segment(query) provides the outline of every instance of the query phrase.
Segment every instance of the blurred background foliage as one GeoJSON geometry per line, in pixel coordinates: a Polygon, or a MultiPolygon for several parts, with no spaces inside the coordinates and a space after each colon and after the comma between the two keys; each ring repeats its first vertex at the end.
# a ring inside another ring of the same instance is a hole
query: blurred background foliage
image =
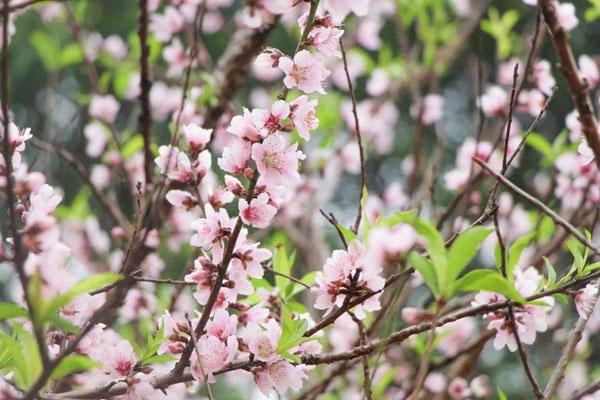
{"type": "MultiPolygon", "coordinates": [[[[444,116],[437,128],[446,145],[440,174],[448,170],[454,162],[456,148],[467,138],[475,135],[477,127],[477,64],[481,61],[484,87],[495,82],[499,64],[512,57],[526,58],[536,19],[536,8],[525,5],[521,0],[472,1],[473,9],[484,9],[482,19],[457,48],[443,52],[461,33],[467,20],[456,16],[449,0],[395,0],[398,12],[397,20],[388,19],[381,32],[382,47],[375,52],[356,47],[349,50],[363,59],[367,73],[356,81],[358,99],[366,98],[365,89],[367,78],[375,68],[386,69],[403,87],[393,99],[400,113],[399,123],[394,128],[394,147],[390,155],[379,156],[371,152],[368,157],[369,193],[381,193],[390,182],[398,179],[403,159],[412,152],[414,124],[409,111],[411,104],[410,86],[415,76],[424,71],[434,71],[428,78],[416,82],[422,93],[441,93],[445,100],[444,116]],[[416,54],[407,57],[395,28],[397,22],[406,27],[408,45],[418,44],[416,54]]],[[[16,19],[16,32],[11,43],[11,104],[17,126],[31,128],[34,135],[68,149],[90,166],[93,160],[86,159],[82,129],[88,121],[87,111],[91,90],[81,48],[68,26],[77,23],[86,32],[98,31],[102,36],[118,35],[129,45],[130,53],[121,61],[101,53],[96,61],[99,88],[122,100],[127,90],[130,77],[137,69],[139,46],[136,32],[137,2],[133,0],[72,0],[67,2],[73,14],[50,22],[44,21],[37,12],[26,11],[16,19]]],[[[47,172],[51,184],[60,186],[64,192],[63,217],[86,216],[93,202],[76,173],[57,157],[31,149],[29,153],[30,169],[47,172]]],[[[516,353],[486,351],[481,361],[484,372],[489,373],[494,387],[500,383],[510,399],[527,399],[531,396],[516,353]]],[[[573,0],[580,23],[570,36],[574,54],[600,55],[600,0],[573,0]]],[[[536,130],[551,143],[564,128],[564,116],[574,109],[564,81],[557,70],[552,45],[546,36],[541,45],[538,56],[552,61],[559,88],[548,113],[536,130]]],[[[344,129],[340,108],[345,93],[332,89],[321,98],[318,113],[321,125],[314,137],[317,147],[329,148],[344,129]]],[[[116,126],[125,139],[125,157],[140,149],[141,142],[135,132],[137,124],[137,103],[124,101],[116,126]]],[[[236,28],[232,18],[243,2],[238,1],[225,12],[226,24],[216,33],[203,35],[204,44],[213,60],[219,59],[236,28]]],[[[344,222],[350,222],[354,213],[353,205],[359,189],[356,176],[349,175],[344,177],[331,209],[344,222]]],[[[539,169],[544,156],[540,151],[528,147],[513,178],[518,183],[529,182],[539,169]]],[[[269,44],[289,53],[294,49],[298,34],[297,26],[290,28],[278,25],[269,37],[269,44]]],[[[551,364],[559,350],[549,337],[542,337],[536,345],[536,361],[539,366],[551,364]]],[[[155,76],[159,78],[167,67],[161,57],[161,44],[151,39],[151,60],[155,76]]],[[[213,100],[211,92],[211,75],[196,70],[194,79],[205,88],[201,101],[210,104],[213,100]]],[[[251,89],[264,84],[250,77],[235,99],[237,106],[248,104],[251,89]]],[[[168,121],[153,125],[153,133],[158,145],[167,143],[170,133],[168,121]]],[[[187,255],[162,253],[167,264],[182,268],[187,255]]],[[[443,188],[442,180],[438,179],[437,197],[440,204],[447,204],[453,196],[443,188]]],[[[227,399],[246,398],[243,393],[233,394],[222,382],[212,389],[217,393],[227,391],[227,399]]],[[[425,153],[429,155],[434,151],[434,135],[425,134],[425,153]]],[[[487,131],[494,124],[486,123],[483,134],[494,138],[496,133],[487,131]]],[[[600,360],[600,351],[592,346],[593,360],[600,360]]],[[[519,114],[524,126],[533,118],[519,114]]],[[[350,19],[345,29],[352,32],[354,21],[350,19]]],[[[538,146],[549,152],[553,152],[543,143],[538,146]]],[[[174,268],[173,275],[179,277],[180,271],[174,268]]],[[[153,329],[149,322],[144,332],[153,329]]]]}

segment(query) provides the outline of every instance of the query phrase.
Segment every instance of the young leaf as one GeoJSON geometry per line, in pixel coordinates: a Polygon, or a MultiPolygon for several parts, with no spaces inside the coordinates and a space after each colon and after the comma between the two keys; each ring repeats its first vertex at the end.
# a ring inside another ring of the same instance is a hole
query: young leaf
{"type": "Polygon", "coordinates": [[[14,318],[19,317],[27,317],[29,316],[27,311],[21,307],[14,303],[0,303],[0,320],[5,320],[14,318]]]}
{"type": "Polygon", "coordinates": [[[522,252],[529,244],[535,235],[535,232],[532,232],[516,240],[510,247],[508,251],[507,268],[507,276],[512,280],[513,272],[520,259],[522,252]]]}
{"type": "Polygon", "coordinates": [[[552,264],[547,258],[548,257],[544,257],[543,256],[548,276],[546,288],[550,288],[553,287],[556,281],[556,272],[552,264]]]}
{"type": "Polygon", "coordinates": [[[43,321],[47,321],[51,319],[53,315],[59,311],[59,309],[67,304],[79,295],[84,294],[116,282],[122,278],[122,275],[117,273],[104,273],[100,274],[94,275],[75,284],[72,288],[61,294],[55,297],[46,305],[43,321]]]}
{"type": "Polygon", "coordinates": [[[446,275],[445,282],[450,285],[460,274],[463,270],[472,260],[476,255],[481,244],[493,230],[493,229],[480,226],[476,226],[465,231],[456,238],[449,250],[448,263],[445,275],[446,275]]]}
{"type": "Polygon", "coordinates": [[[96,368],[100,366],[97,362],[85,356],[77,354],[71,354],[64,358],[53,371],[50,377],[53,380],[57,380],[77,372],[81,372],[96,368]]]}
{"type": "Polygon", "coordinates": [[[455,282],[451,288],[451,293],[460,292],[464,292],[487,291],[497,293],[520,303],[525,303],[525,300],[513,285],[496,270],[478,269],[469,272],[455,282]]]}
{"type": "Polygon", "coordinates": [[[428,287],[429,287],[436,298],[439,294],[440,293],[438,284],[438,280],[436,270],[433,264],[427,259],[416,251],[411,251],[408,255],[407,259],[410,264],[420,273],[428,287]]]}
{"type": "Polygon", "coordinates": [[[356,239],[356,235],[353,231],[341,224],[337,224],[336,226],[342,234],[347,243],[349,243],[356,239]]]}

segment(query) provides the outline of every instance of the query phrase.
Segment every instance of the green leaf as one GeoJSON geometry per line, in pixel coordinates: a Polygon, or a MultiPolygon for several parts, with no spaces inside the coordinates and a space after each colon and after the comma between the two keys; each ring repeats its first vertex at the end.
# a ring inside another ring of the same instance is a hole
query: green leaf
{"type": "Polygon", "coordinates": [[[526,301],[513,285],[496,270],[482,269],[477,269],[469,272],[455,282],[451,288],[451,293],[462,292],[488,291],[500,294],[519,303],[525,303],[526,301]]]}
{"type": "Polygon", "coordinates": [[[155,336],[149,335],[148,336],[146,349],[144,353],[141,357],[141,363],[145,364],[149,363],[148,360],[154,357],[163,342],[165,338],[164,329],[164,324],[165,323],[161,322],[158,330],[155,336]]]}
{"type": "Polygon", "coordinates": [[[407,259],[410,264],[418,271],[423,278],[425,282],[432,292],[436,298],[439,296],[440,290],[439,292],[438,280],[436,270],[433,264],[426,258],[417,252],[412,250],[408,255],[407,259]]]}
{"type": "Polygon", "coordinates": [[[556,157],[554,148],[547,138],[542,135],[538,133],[532,132],[528,136],[525,143],[531,147],[542,155],[542,166],[545,167],[551,166],[556,157]]]}
{"type": "Polygon", "coordinates": [[[50,320],[60,309],[78,296],[99,289],[116,282],[122,279],[122,275],[117,273],[102,273],[100,274],[94,275],[75,284],[72,288],[61,294],[53,298],[46,306],[43,320],[46,321],[50,320]]]}
{"type": "Polygon", "coordinates": [[[498,400],[508,400],[508,398],[504,392],[498,387],[497,389],[498,395],[498,400]]]}
{"type": "Polygon", "coordinates": [[[336,226],[342,234],[344,238],[348,244],[351,242],[356,239],[356,234],[350,229],[341,224],[337,224],[336,226]]]}
{"type": "Polygon", "coordinates": [[[554,285],[556,281],[556,272],[552,264],[547,258],[548,257],[543,257],[545,264],[548,276],[546,288],[552,288],[554,285]]]}
{"type": "Polygon", "coordinates": [[[15,373],[15,383],[20,387],[27,387],[30,383],[31,379],[29,377],[29,369],[27,361],[24,355],[20,344],[11,336],[0,330],[0,340],[1,348],[10,354],[11,363],[15,373]]]}
{"type": "Polygon", "coordinates": [[[373,399],[378,400],[386,398],[385,393],[387,389],[392,383],[394,381],[394,377],[397,372],[398,368],[399,367],[395,367],[386,372],[379,380],[379,381],[373,389],[373,399]]]}
{"type": "Polygon", "coordinates": [[[83,53],[80,46],[75,43],[71,43],[63,48],[60,52],[59,56],[58,65],[62,68],[75,64],[81,63],[84,58],[83,53]]]}
{"type": "Polygon", "coordinates": [[[532,232],[518,239],[512,244],[508,250],[507,266],[507,274],[510,280],[512,280],[514,270],[520,259],[522,252],[529,244],[535,235],[535,232],[532,232]]]}
{"type": "Polygon", "coordinates": [[[166,363],[174,360],[173,356],[169,354],[164,354],[160,355],[155,355],[146,359],[143,363],[147,365],[153,364],[157,364],[166,363]]]}
{"type": "Polygon", "coordinates": [[[25,318],[29,317],[28,311],[14,303],[0,303],[0,320],[5,320],[20,317],[25,317],[25,318]]]}
{"type": "Polygon", "coordinates": [[[65,357],[52,372],[50,379],[57,380],[74,373],[83,372],[100,366],[97,362],[85,356],[77,354],[72,354],[65,357]]]}
{"type": "Polygon", "coordinates": [[[135,154],[143,149],[143,137],[140,135],[134,135],[122,146],[122,155],[126,160],[130,158],[135,154]]]}
{"type": "Polygon", "coordinates": [[[45,67],[50,71],[56,71],[60,69],[60,46],[55,37],[41,30],[37,30],[32,33],[30,37],[30,41],[45,67]]]}
{"type": "Polygon", "coordinates": [[[282,333],[278,345],[278,354],[290,358],[289,350],[296,346],[309,341],[316,340],[316,338],[308,337],[304,337],[305,332],[308,330],[308,322],[304,319],[299,318],[293,319],[290,311],[285,305],[282,310],[282,333]]]}
{"type": "Polygon", "coordinates": [[[476,255],[481,244],[493,230],[493,229],[481,226],[476,226],[461,233],[455,240],[449,249],[448,264],[445,275],[445,281],[448,285],[455,281],[460,274],[476,255]]]}

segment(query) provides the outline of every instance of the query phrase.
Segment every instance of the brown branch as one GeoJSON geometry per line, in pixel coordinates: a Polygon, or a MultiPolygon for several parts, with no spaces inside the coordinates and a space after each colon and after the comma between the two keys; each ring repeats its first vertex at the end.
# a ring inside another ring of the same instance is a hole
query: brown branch
{"type": "Polygon", "coordinates": [[[560,69],[568,84],[573,102],[578,112],[583,132],[589,146],[592,150],[595,157],[596,164],[600,169],[600,137],[598,133],[598,124],[595,117],[590,97],[588,91],[588,85],[586,81],[580,77],[577,66],[569,41],[567,33],[561,25],[557,15],[556,7],[558,3],[552,0],[538,0],[538,4],[542,11],[546,23],[550,31],[559,62],[560,69]]]}
{"type": "Polygon", "coordinates": [[[6,182],[5,190],[8,213],[9,227],[12,236],[13,254],[12,260],[23,291],[23,296],[26,304],[34,336],[40,353],[42,364],[47,363],[49,358],[42,327],[37,324],[35,312],[39,310],[34,310],[29,290],[29,279],[25,270],[25,262],[26,254],[18,227],[17,196],[15,192],[14,169],[12,161],[13,151],[10,144],[10,116],[9,112],[10,90],[10,65],[9,34],[8,30],[9,24],[9,0],[3,0],[2,21],[2,52],[1,56],[0,97],[2,116],[2,149],[5,167],[6,182]]]}
{"type": "MultiPolygon", "coordinates": [[[[17,4],[11,5],[10,4],[8,8],[10,13],[11,13],[22,10],[36,4],[46,2],[55,2],[53,3],[61,2],[65,2],[68,0],[26,0],[17,4]]],[[[0,11],[1,12],[3,12],[3,7],[0,11]]]]}
{"type": "Polygon", "coordinates": [[[152,182],[153,174],[153,159],[151,149],[151,128],[152,120],[150,102],[150,92],[152,84],[149,75],[149,59],[148,30],[149,19],[148,12],[148,0],[139,0],[139,7],[140,13],[139,17],[138,34],[141,49],[140,60],[140,90],[139,99],[141,110],[138,120],[140,132],[143,138],[144,167],[146,186],[152,182]]]}
{"type": "Polygon", "coordinates": [[[600,390],[600,380],[596,380],[598,381],[593,382],[584,388],[580,390],[573,393],[569,399],[570,400],[579,400],[587,396],[595,393],[600,390]]]}
{"type": "MultiPolygon", "coordinates": [[[[430,330],[433,326],[433,322],[424,322],[400,330],[386,338],[375,340],[367,344],[356,347],[348,351],[339,353],[327,353],[320,355],[305,355],[301,357],[302,363],[307,365],[326,364],[341,361],[348,361],[380,350],[392,344],[399,343],[414,335],[430,330]]],[[[91,389],[54,394],[44,394],[41,398],[49,400],[68,399],[97,399],[120,395],[127,393],[127,387],[120,384],[107,391],[102,388],[91,389]]],[[[503,309],[517,303],[510,301],[503,301],[469,308],[441,317],[435,326],[439,327],[467,317],[479,315],[503,309]]],[[[600,277],[600,270],[585,277],[550,290],[545,290],[526,298],[527,302],[536,300],[559,293],[565,292],[600,277]]],[[[194,380],[190,372],[177,373],[171,372],[152,379],[152,385],[157,389],[162,389],[175,384],[194,380]]],[[[235,370],[242,369],[247,370],[254,366],[261,365],[259,361],[240,361],[233,363],[221,370],[216,372],[215,375],[221,374],[235,370]]]]}

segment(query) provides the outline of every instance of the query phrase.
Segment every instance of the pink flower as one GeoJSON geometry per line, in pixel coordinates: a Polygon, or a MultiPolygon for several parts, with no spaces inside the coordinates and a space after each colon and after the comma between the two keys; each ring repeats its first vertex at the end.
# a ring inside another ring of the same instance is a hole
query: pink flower
{"type": "Polygon", "coordinates": [[[242,221],[257,228],[266,228],[269,224],[271,220],[277,212],[277,208],[269,204],[269,197],[267,193],[261,193],[258,197],[251,200],[250,204],[244,199],[239,199],[239,210],[242,221]]]}
{"type": "Polygon", "coordinates": [[[99,190],[102,190],[109,186],[111,182],[111,170],[106,166],[102,164],[97,164],[92,167],[90,173],[90,180],[94,187],[99,190]]]}
{"type": "Polygon", "coordinates": [[[325,9],[329,11],[336,21],[342,21],[351,11],[358,16],[364,16],[368,13],[371,0],[325,0],[324,3],[325,9]]]}
{"type": "Polygon", "coordinates": [[[91,116],[109,124],[114,123],[120,107],[116,99],[111,95],[107,95],[103,96],[99,95],[94,95],[90,103],[88,112],[89,111],[90,117],[91,116]]]}
{"type": "Polygon", "coordinates": [[[291,119],[300,136],[307,141],[310,139],[310,131],[316,129],[319,125],[319,121],[316,115],[316,107],[318,103],[317,100],[309,100],[307,96],[303,95],[291,102],[290,106],[291,112],[291,119]]]}
{"type": "Polygon", "coordinates": [[[235,220],[229,217],[226,210],[222,208],[217,211],[216,212],[210,204],[205,204],[205,218],[201,218],[192,223],[192,227],[197,233],[193,235],[190,241],[190,245],[206,249],[210,249],[213,245],[217,243],[222,239],[228,236],[233,229],[235,224],[235,220]]]}
{"type": "Polygon", "coordinates": [[[97,121],[94,121],[87,124],[84,128],[83,133],[87,140],[86,153],[89,156],[95,158],[99,157],[103,152],[105,148],[107,140],[108,132],[104,125],[97,121]]]}
{"type": "Polygon", "coordinates": [[[456,12],[460,17],[464,17],[469,15],[471,11],[472,7],[471,4],[471,0],[452,0],[451,2],[456,12]]]}
{"type": "Polygon", "coordinates": [[[185,20],[179,11],[175,7],[169,6],[164,9],[164,15],[158,14],[153,14],[150,25],[150,31],[153,32],[156,38],[160,42],[168,42],[174,34],[182,30],[185,25],[185,20]]]}
{"type": "Polygon", "coordinates": [[[265,325],[263,330],[258,324],[248,324],[241,337],[248,347],[250,353],[254,354],[255,359],[266,362],[271,362],[276,361],[279,357],[277,350],[282,331],[276,320],[270,319],[265,325]]]}
{"type": "Polygon", "coordinates": [[[187,66],[187,59],[185,51],[181,42],[179,38],[175,38],[170,45],[164,48],[162,52],[162,55],[164,59],[169,65],[166,75],[167,77],[171,78],[179,76],[184,71],[187,66]]]}
{"type": "Polygon", "coordinates": [[[198,125],[193,123],[182,126],[182,131],[191,150],[195,152],[199,152],[205,149],[209,142],[210,142],[213,131],[212,129],[205,129],[198,125]]]}
{"type": "MultiPolygon", "coordinates": [[[[533,305],[517,306],[513,307],[516,329],[523,344],[534,344],[537,332],[543,332],[547,330],[548,326],[548,316],[554,304],[554,299],[551,297],[547,297],[542,300],[547,305],[533,305]]],[[[493,343],[495,349],[500,350],[506,345],[511,352],[517,351],[517,344],[512,326],[505,311],[497,311],[485,315],[485,319],[489,320],[488,328],[496,330],[496,335],[493,343]]],[[[515,274],[515,281],[516,287],[523,296],[529,296],[535,292],[542,277],[532,266],[524,270],[517,270],[515,274]]],[[[506,300],[503,296],[497,294],[486,292],[479,292],[471,304],[474,306],[482,305],[506,300]]]]}
{"type": "Polygon", "coordinates": [[[372,71],[371,76],[368,81],[366,87],[367,93],[371,96],[375,97],[383,95],[388,89],[390,84],[390,78],[388,74],[385,70],[380,68],[377,68],[372,71]]]}
{"type": "MultiPolygon", "coordinates": [[[[365,265],[365,256],[366,250],[364,245],[355,239],[349,246],[348,250],[335,250],[325,264],[323,271],[317,272],[316,283],[312,290],[317,296],[314,308],[327,310],[326,314],[332,311],[335,306],[341,306],[348,295],[353,296],[360,292],[379,292],[383,287],[386,281],[378,275],[380,267],[375,268],[365,265]]],[[[380,309],[379,294],[375,294],[354,310],[358,318],[362,319],[366,316],[364,310],[373,311],[380,309]]]]}
{"type": "Polygon", "coordinates": [[[101,354],[105,357],[101,360],[104,372],[108,375],[117,378],[127,377],[132,371],[137,362],[137,359],[133,348],[129,342],[125,340],[121,340],[107,352],[101,354]]]}
{"type": "Polygon", "coordinates": [[[117,35],[111,35],[104,39],[102,46],[105,52],[109,54],[113,57],[119,60],[124,59],[127,55],[127,46],[121,37],[117,35]]]}
{"type": "Polygon", "coordinates": [[[305,367],[301,366],[296,366],[284,360],[280,360],[273,363],[268,364],[264,369],[258,369],[255,373],[255,380],[260,390],[266,395],[268,395],[271,388],[274,387],[279,394],[283,395],[290,389],[296,391],[302,388],[303,384],[301,380],[306,379],[305,367]]]}
{"type": "MultiPolygon", "coordinates": [[[[9,125],[9,131],[8,135],[9,141],[9,146],[16,152],[23,152],[25,149],[25,142],[33,137],[31,133],[31,129],[27,128],[23,130],[19,130],[19,129],[12,121],[9,125]]],[[[4,138],[3,132],[0,131],[0,138],[4,138]]]]}
{"type": "Polygon", "coordinates": [[[556,12],[559,23],[562,27],[568,32],[575,28],[578,24],[579,21],[576,15],[576,10],[574,5],[570,3],[560,3],[556,2],[556,12]]]}
{"type": "Polygon", "coordinates": [[[284,100],[277,100],[271,107],[270,111],[259,109],[254,109],[251,114],[255,126],[262,132],[261,137],[274,133],[283,129],[281,121],[287,119],[290,113],[290,107],[284,100]]]}
{"type": "Polygon", "coordinates": [[[468,382],[462,377],[457,377],[452,380],[448,386],[448,393],[452,399],[459,400],[463,400],[468,399],[471,395],[471,393],[468,382]]]}
{"type": "Polygon", "coordinates": [[[573,292],[572,295],[574,299],[577,311],[581,318],[587,319],[593,310],[597,299],[598,291],[598,287],[593,283],[589,283],[584,288],[573,292]]]}
{"type": "Polygon", "coordinates": [[[190,361],[192,365],[192,374],[195,379],[200,380],[206,379],[210,384],[214,382],[213,373],[222,369],[230,363],[234,358],[239,345],[236,336],[229,336],[225,342],[214,336],[210,335],[204,335],[197,342],[196,351],[193,352],[190,361]]]}
{"type": "Polygon", "coordinates": [[[224,148],[222,155],[217,161],[219,166],[225,171],[230,173],[239,175],[243,174],[247,166],[247,163],[250,157],[250,152],[251,148],[249,143],[245,141],[237,140],[230,145],[224,148]]]}
{"type": "Polygon", "coordinates": [[[545,104],[546,98],[543,93],[535,89],[534,89],[528,91],[524,90],[521,92],[517,101],[519,109],[528,112],[532,116],[537,117],[543,108],[545,104]]]}
{"type": "MultiPolygon", "coordinates": [[[[317,51],[326,56],[341,57],[341,50],[339,44],[339,40],[343,34],[345,32],[335,25],[330,14],[323,17],[317,17],[313,26],[309,33],[307,43],[315,47],[317,51]]],[[[308,12],[299,19],[299,24],[302,31],[305,29],[308,12]]]]}
{"type": "Polygon", "coordinates": [[[305,158],[303,153],[297,149],[297,142],[286,148],[285,140],[278,134],[271,134],[261,143],[255,143],[252,147],[252,159],[256,162],[257,168],[261,175],[265,180],[267,184],[290,183],[296,182],[301,179],[298,170],[298,161],[305,158]]]}
{"type": "MultiPolygon", "coordinates": [[[[535,83],[539,90],[546,95],[550,95],[552,91],[556,84],[556,82],[552,74],[551,67],[550,63],[546,60],[537,60],[533,65],[532,76],[535,83]]],[[[512,83],[512,75],[511,77],[511,85],[512,83]]],[[[514,62],[513,67],[514,69],[514,62]]]]}
{"type": "Polygon", "coordinates": [[[255,123],[252,113],[248,109],[244,108],[243,115],[237,115],[232,118],[230,125],[227,131],[235,135],[240,139],[251,142],[257,142],[261,140],[264,136],[262,132],[258,128],[255,123]]]}
{"type": "Polygon", "coordinates": [[[509,104],[509,99],[508,95],[505,90],[498,86],[490,86],[486,91],[480,98],[480,105],[484,113],[488,116],[502,116],[507,108],[509,104]]]}
{"type": "Polygon", "coordinates": [[[485,398],[491,395],[492,391],[488,377],[484,375],[479,375],[472,379],[470,383],[470,388],[474,396],[481,398],[485,398]]]}
{"type": "Polygon", "coordinates": [[[185,191],[179,190],[169,190],[165,196],[168,202],[175,207],[180,208],[184,208],[187,210],[189,210],[197,205],[196,199],[189,193],[185,191]]]}
{"type": "Polygon", "coordinates": [[[442,118],[444,106],[444,101],[443,97],[437,94],[428,94],[422,99],[422,103],[420,112],[420,116],[421,120],[424,125],[430,125],[438,121],[442,118]]]}
{"type": "Polygon", "coordinates": [[[264,248],[260,248],[258,243],[254,243],[247,241],[242,243],[238,246],[236,246],[235,255],[230,264],[234,266],[238,264],[244,270],[246,275],[252,278],[262,278],[264,273],[262,263],[268,260],[273,256],[270,250],[264,248]]]}
{"type": "Polygon", "coordinates": [[[353,174],[358,174],[361,168],[360,157],[360,147],[356,141],[351,141],[346,144],[340,151],[340,159],[344,168],[348,173],[353,174]]]}
{"type": "Polygon", "coordinates": [[[293,60],[287,57],[281,57],[279,61],[279,67],[286,75],[284,82],[287,88],[297,88],[305,93],[319,92],[320,94],[326,94],[322,86],[322,82],[329,76],[330,72],[324,67],[323,62],[320,58],[313,56],[306,50],[301,50],[295,55],[293,60]]]}
{"type": "Polygon", "coordinates": [[[238,321],[238,317],[235,315],[231,315],[225,310],[219,310],[215,312],[212,320],[209,321],[206,326],[206,330],[209,335],[216,337],[221,340],[226,340],[230,336],[235,335],[238,321]]]}
{"type": "Polygon", "coordinates": [[[587,81],[590,87],[595,87],[600,81],[600,71],[598,65],[595,60],[590,57],[586,55],[581,55],[579,58],[579,65],[581,74],[587,81]]]}
{"type": "Polygon", "coordinates": [[[294,6],[294,0],[261,0],[261,4],[263,8],[272,14],[279,15],[284,14],[290,11],[294,6]]]}

